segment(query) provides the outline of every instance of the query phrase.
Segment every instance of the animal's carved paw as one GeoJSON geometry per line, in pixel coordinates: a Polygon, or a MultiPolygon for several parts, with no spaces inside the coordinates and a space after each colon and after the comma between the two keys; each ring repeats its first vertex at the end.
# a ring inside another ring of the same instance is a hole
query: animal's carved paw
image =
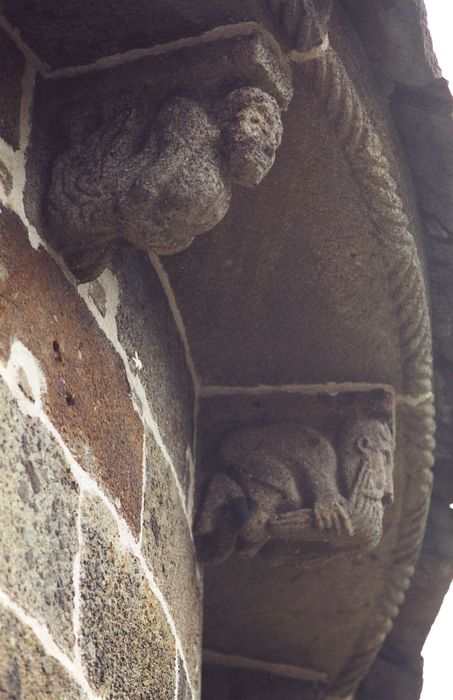
{"type": "Polygon", "coordinates": [[[313,508],[316,525],[320,530],[334,530],[339,534],[346,533],[353,537],[354,531],[350,516],[348,512],[346,499],[339,497],[326,501],[327,500],[318,501],[313,508]]]}

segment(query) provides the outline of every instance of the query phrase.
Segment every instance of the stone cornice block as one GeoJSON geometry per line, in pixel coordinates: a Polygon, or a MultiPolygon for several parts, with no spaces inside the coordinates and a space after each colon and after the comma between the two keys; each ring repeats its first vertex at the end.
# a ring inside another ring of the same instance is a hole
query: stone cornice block
{"type": "Polygon", "coordinates": [[[32,148],[29,159],[29,212],[39,231],[81,282],[93,279],[102,271],[115,244],[126,243],[161,254],[174,253],[188,246],[195,236],[213,229],[229,208],[233,182],[250,188],[258,184],[272,166],[282,135],[280,111],[286,109],[292,96],[291,73],[275,41],[250,23],[214,31],[199,40],[189,40],[150,51],[150,55],[105,69],[41,81],[37,91],[32,148]]]}
{"type": "Polygon", "coordinates": [[[299,567],[321,563],[339,555],[375,549],[382,537],[384,508],[394,498],[393,475],[395,440],[394,393],[389,387],[360,392],[348,392],[338,395],[308,395],[290,399],[276,396],[260,402],[237,397],[235,401],[227,400],[213,412],[202,405],[199,430],[200,460],[208,476],[203,489],[205,493],[195,526],[200,558],[210,564],[220,563],[234,553],[248,558],[259,553],[274,565],[287,564],[299,567]]]}

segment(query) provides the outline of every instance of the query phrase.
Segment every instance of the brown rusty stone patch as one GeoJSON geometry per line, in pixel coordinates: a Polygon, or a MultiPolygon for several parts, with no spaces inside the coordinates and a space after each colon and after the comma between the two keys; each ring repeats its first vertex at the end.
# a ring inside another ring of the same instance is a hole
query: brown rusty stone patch
{"type": "Polygon", "coordinates": [[[122,510],[135,532],[138,532],[141,501],[143,428],[132,406],[129,387],[122,362],[95,322],[82,300],[51,258],[43,250],[35,251],[29,245],[25,229],[17,217],[6,209],[0,212],[0,262],[7,272],[0,286],[0,356],[3,362],[8,361],[10,346],[14,339],[20,340],[38,360],[47,380],[47,393],[43,395],[44,408],[80,464],[103,482],[113,497],[121,501],[122,510]]]}

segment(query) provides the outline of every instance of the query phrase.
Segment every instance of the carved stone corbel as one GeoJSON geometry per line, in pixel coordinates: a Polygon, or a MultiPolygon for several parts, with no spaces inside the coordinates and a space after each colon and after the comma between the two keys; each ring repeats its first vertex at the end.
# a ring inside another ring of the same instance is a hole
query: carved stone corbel
{"type": "Polygon", "coordinates": [[[379,543],[383,530],[384,505],[393,501],[394,438],[392,413],[386,409],[379,415],[351,415],[333,430],[337,437],[332,441],[319,431],[300,422],[284,421],[239,428],[225,435],[216,454],[221,470],[215,472],[209,481],[195,527],[196,539],[200,558],[209,565],[219,563],[235,552],[241,556],[251,557],[258,553],[276,565],[290,561],[301,566],[318,563],[347,552],[373,550],[379,543]]]}
{"type": "Polygon", "coordinates": [[[282,137],[281,110],[288,106],[292,93],[289,71],[277,45],[262,36],[254,24],[236,30],[229,28],[226,37],[215,32],[210,40],[194,41],[131,63],[91,74],[83,82],[80,77],[54,82],[54,93],[49,98],[58,116],[52,120],[62,146],[48,157],[48,185],[42,196],[38,227],[80,281],[90,281],[103,270],[113,245],[124,242],[157,254],[170,254],[186,248],[196,236],[211,230],[225,215],[230,203],[233,182],[249,188],[259,184],[272,165],[282,137]]]}

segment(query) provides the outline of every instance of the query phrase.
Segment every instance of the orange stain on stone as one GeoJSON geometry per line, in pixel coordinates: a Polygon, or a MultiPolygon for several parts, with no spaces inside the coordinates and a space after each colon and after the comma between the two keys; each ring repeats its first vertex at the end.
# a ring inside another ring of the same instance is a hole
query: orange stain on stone
{"type": "Polygon", "coordinates": [[[133,408],[124,367],[115,350],[99,328],[77,292],[46,252],[33,250],[29,244],[26,230],[20,220],[9,210],[0,211],[0,263],[5,270],[0,283],[0,358],[7,363],[12,341],[17,338],[34,354],[46,376],[47,390],[43,397],[44,408],[80,465],[103,483],[112,497],[120,500],[122,511],[135,533],[139,530],[141,501],[143,426],[133,408]]]}

